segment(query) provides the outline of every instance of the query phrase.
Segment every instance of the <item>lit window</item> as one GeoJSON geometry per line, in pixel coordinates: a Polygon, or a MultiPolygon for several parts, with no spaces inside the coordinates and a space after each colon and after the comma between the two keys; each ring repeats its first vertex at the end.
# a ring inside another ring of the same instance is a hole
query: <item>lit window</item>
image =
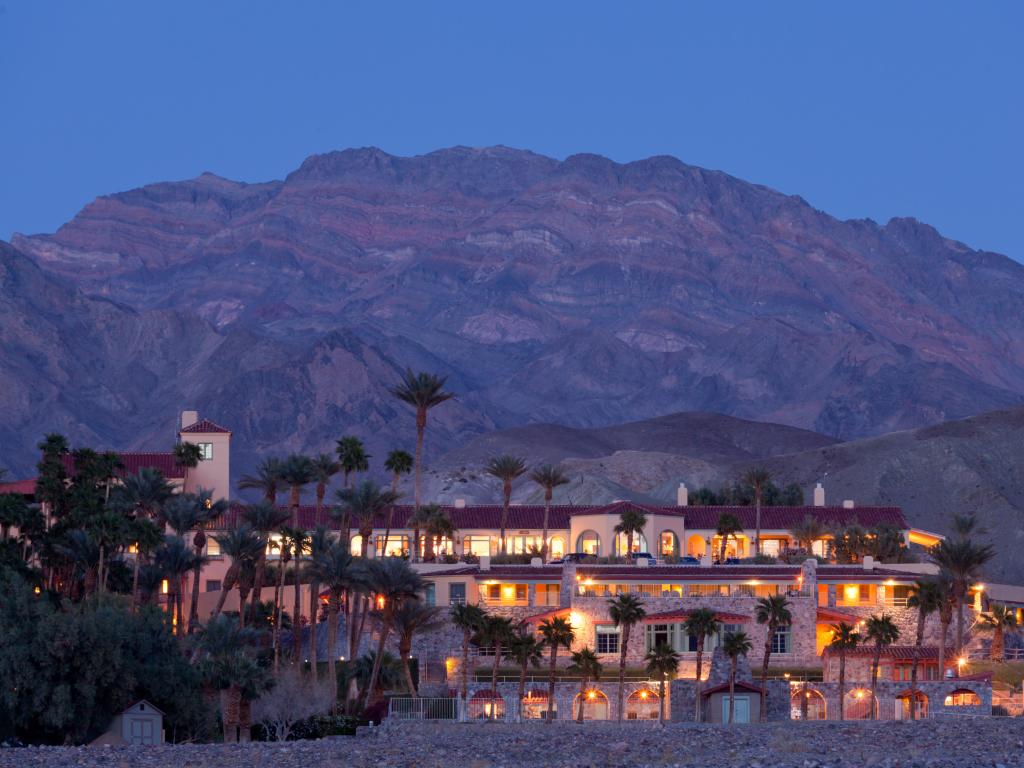
{"type": "Polygon", "coordinates": [[[612,654],[619,653],[620,632],[618,627],[610,626],[597,626],[595,642],[596,652],[600,654],[612,654]]]}
{"type": "Polygon", "coordinates": [[[204,461],[208,461],[213,459],[213,447],[212,443],[199,443],[198,447],[200,451],[200,459],[204,461]]]}
{"type": "Polygon", "coordinates": [[[671,531],[663,531],[660,536],[659,556],[664,557],[672,557],[678,555],[678,540],[675,534],[671,531]]]}
{"type": "Polygon", "coordinates": [[[206,552],[209,557],[218,557],[222,555],[220,543],[212,537],[207,538],[206,552]]]}
{"type": "Polygon", "coordinates": [[[981,702],[979,697],[975,692],[965,689],[959,689],[946,696],[944,702],[945,706],[980,706],[981,702]]]}
{"type": "Polygon", "coordinates": [[[465,536],[463,546],[463,553],[478,556],[490,556],[491,552],[491,538],[488,536],[465,536]]]}
{"type": "Polygon", "coordinates": [[[565,553],[565,539],[560,536],[553,536],[549,540],[548,558],[555,559],[563,557],[565,553]]]}
{"type": "Polygon", "coordinates": [[[587,530],[580,534],[577,540],[576,551],[584,554],[599,556],[601,547],[600,538],[598,534],[592,530],[587,530]]]}

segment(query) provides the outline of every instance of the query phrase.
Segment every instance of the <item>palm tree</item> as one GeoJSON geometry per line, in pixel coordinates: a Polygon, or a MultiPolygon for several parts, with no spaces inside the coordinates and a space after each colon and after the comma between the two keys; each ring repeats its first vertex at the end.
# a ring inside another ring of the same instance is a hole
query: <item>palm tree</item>
{"type": "MultiPolygon", "coordinates": [[[[254,563],[265,546],[265,540],[249,524],[243,524],[222,534],[212,537],[218,542],[222,554],[227,556],[231,561],[225,575],[218,600],[211,615],[211,621],[219,616],[229,593],[239,582],[243,566],[247,563],[254,563]]],[[[244,613],[244,606],[240,605],[240,613],[244,613]]]]}
{"type": "Polygon", "coordinates": [[[452,540],[457,529],[455,527],[446,511],[438,505],[429,505],[423,509],[429,509],[430,513],[425,525],[425,532],[432,545],[431,550],[435,559],[438,552],[442,550],[445,539],[452,540]]]}
{"type": "Polygon", "coordinates": [[[906,606],[911,609],[917,609],[916,641],[911,671],[910,692],[910,716],[912,720],[916,720],[917,700],[917,683],[921,650],[923,646],[927,617],[938,610],[942,599],[941,589],[937,581],[933,579],[923,579],[915,582],[911,587],[906,606]]]}
{"type": "Polygon", "coordinates": [[[870,616],[866,623],[865,640],[872,643],[874,647],[871,676],[871,695],[872,719],[877,719],[877,703],[876,694],[878,671],[882,652],[884,648],[889,646],[896,642],[900,635],[899,629],[891,617],[884,614],[870,616]]]}
{"type": "Polygon", "coordinates": [[[485,611],[476,605],[464,604],[451,606],[450,616],[452,625],[462,632],[461,696],[464,704],[467,700],[468,694],[469,659],[469,649],[472,637],[479,631],[486,616],[485,611]]]}
{"type": "MultiPolygon", "coordinates": [[[[310,600],[310,640],[309,659],[314,683],[318,681],[317,657],[318,621],[320,611],[319,586],[315,568],[309,568],[310,600]]],[[[329,531],[323,525],[318,525],[309,538],[308,544],[309,562],[312,563],[333,545],[329,531]]],[[[301,636],[296,632],[293,636],[293,641],[296,648],[296,660],[301,654],[301,636]]],[[[296,582],[300,578],[296,573],[296,582]]]]}
{"type": "Polygon", "coordinates": [[[766,630],[761,679],[762,680],[761,691],[760,717],[761,721],[766,721],[766,700],[767,678],[770,657],[774,638],[780,627],[791,625],[792,618],[789,608],[789,602],[784,595],[772,595],[758,599],[755,608],[755,615],[757,623],[767,625],[766,630]]]}
{"type": "Polygon", "coordinates": [[[755,556],[759,556],[761,552],[760,547],[761,523],[761,509],[764,489],[771,483],[770,473],[764,468],[752,468],[746,472],[743,478],[744,483],[750,486],[754,492],[755,508],[755,527],[754,552],[755,556]]]}
{"type": "MultiPolygon", "coordinates": [[[[676,675],[681,656],[673,650],[672,646],[661,644],[647,653],[645,657],[647,675],[658,678],[659,686],[659,723],[664,724],[665,716],[665,697],[667,680],[673,679],[676,675]]],[[[696,701],[700,701],[698,689],[696,701]]]]}
{"type": "Polygon", "coordinates": [[[938,610],[940,627],[940,640],[938,652],[938,663],[940,679],[944,677],[945,673],[947,641],[950,628],[953,618],[955,603],[951,578],[948,573],[940,570],[935,579],[939,593],[939,606],[938,610]]]}
{"type": "Polygon", "coordinates": [[[184,467],[185,473],[185,481],[187,484],[188,470],[197,467],[202,458],[202,451],[199,446],[190,442],[184,441],[176,444],[173,449],[175,466],[184,467]]]}
{"type": "Polygon", "coordinates": [[[256,475],[243,475],[236,484],[241,491],[251,489],[260,491],[267,502],[272,505],[277,505],[277,495],[282,484],[281,475],[281,460],[276,458],[269,458],[260,463],[256,475]]]}
{"type": "MultiPolygon", "coordinates": [[[[341,542],[333,544],[324,550],[317,552],[307,567],[313,579],[327,588],[329,593],[328,606],[328,672],[332,693],[331,701],[333,710],[337,709],[338,689],[336,671],[336,652],[338,628],[338,619],[343,598],[348,594],[352,587],[354,578],[353,559],[346,546],[341,542]]],[[[315,638],[311,638],[311,644],[315,643],[315,638]]]]}
{"type": "Polygon", "coordinates": [[[500,532],[501,554],[507,554],[507,546],[506,533],[511,494],[513,482],[527,471],[526,462],[521,458],[506,454],[492,458],[484,469],[485,473],[498,479],[502,482],[503,492],[503,504],[500,525],[500,532]]]}
{"type": "Polygon", "coordinates": [[[291,523],[293,527],[299,527],[298,515],[303,487],[316,480],[315,466],[312,459],[304,455],[294,454],[289,456],[281,463],[279,473],[280,480],[289,486],[289,510],[292,517],[291,523]]]}
{"type": "Polygon", "coordinates": [[[729,703],[728,724],[732,724],[734,720],[735,698],[735,686],[738,657],[747,655],[752,650],[752,645],[745,632],[740,631],[726,633],[723,639],[722,648],[723,652],[730,660],[729,689],[730,698],[729,703]]]}
{"type": "Polygon", "coordinates": [[[341,464],[330,454],[322,453],[312,458],[311,463],[313,474],[313,479],[316,483],[316,490],[315,524],[322,524],[322,517],[323,502],[327,488],[333,477],[341,471],[341,464]]]}
{"type": "MultiPolygon", "coordinates": [[[[265,501],[244,507],[241,513],[242,520],[247,523],[265,540],[269,540],[269,534],[277,529],[288,520],[289,516],[287,512],[281,510],[265,501]]],[[[266,566],[266,550],[264,547],[254,565],[254,586],[250,611],[252,621],[256,617],[259,603],[261,598],[266,566]]],[[[240,611],[244,611],[244,606],[240,606],[240,611]]]]}
{"type": "Polygon", "coordinates": [[[350,488],[350,479],[359,472],[363,472],[369,470],[369,460],[371,456],[366,452],[365,445],[361,439],[355,436],[345,436],[336,441],[336,450],[343,475],[345,488],[350,488]]]}
{"type": "Polygon", "coordinates": [[[838,691],[839,709],[839,719],[844,720],[845,702],[844,704],[845,690],[846,655],[847,651],[855,649],[861,640],[861,636],[851,624],[840,622],[831,626],[832,637],[829,643],[828,647],[839,655],[838,691]]]}
{"type": "Polygon", "coordinates": [[[406,684],[412,697],[417,697],[418,693],[411,674],[410,657],[414,635],[435,631],[446,625],[441,608],[426,606],[419,601],[410,599],[402,602],[392,615],[392,628],[398,640],[398,648],[403,668],[406,684]]]}
{"type": "MultiPolygon", "coordinates": [[[[401,476],[409,474],[413,467],[413,456],[404,450],[397,449],[389,452],[383,467],[392,474],[391,491],[395,499],[399,499],[398,487],[401,476]]],[[[385,529],[383,539],[382,553],[386,555],[393,521],[394,507],[392,503],[386,511],[385,529]]]]}
{"type": "Polygon", "coordinates": [[[696,609],[689,614],[684,624],[685,631],[688,636],[696,639],[695,699],[696,697],[695,720],[700,723],[702,713],[701,698],[702,676],[702,664],[706,638],[716,636],[721,628],[714,611],[706,607],[696,609]]]}
{"type": "Polygon", "coordinates": [[[405,600],[417,598],[424,588],[424,580],[404,561],[397,558],[384,558],[367,562],[370,587],[384,605],[381,609],[381,627],[378,639],[377,657],[371,677],[371,682],[365,693],[364,706],[367,702],[376,685],[380,671],[380,665],[394,613],[405,600]]]}
{"type": "Polygon", "coordinates": [[[546,562],[548,555],[548,535],[550,508],[554,489],[571,481],[561,468],[550,464],[545,464],[538,467],[531,472],[530,479],[544,489],[544,502],[545,506],[543,519],[542,540],[542,556],[546,562]]]}
{"type": "Polygon", "coordinates": [[[620,722],[623,718],[623,701],[625,669],[628,645],[632,628],[646,616],[642,601],[632,594],[621,594],[608,601],[610,616],[615,625],[620,631],[620,653],[618,677],[617,708],[617,718],[620,722]]]}
{"type": "Polygon", "coordinates": [[[550,659],[548,693],[548,701],[546,721],[550,723],[553,719],[554,695],[556,680],[556,668],[558,651],[559,647],[570,649],[575,639],[575,633],[569,621],[563,617],[556,617],[542,621],[539,626],[539,632],[544,639],[544,643],[550,650],[550,659]]]}
{"type": "MultiPolygon", "coordinates": [[[[251,647],[259,638],[261,633],[253,629],[243,629],[226,616],[215,616],[201,629],[193,656],[207,682],[221,690],[221,716],[225,742],[236,742],[239,725],[240,700],[243,694],[238,666],[239,659],[250,659],[251,647]]],[[[246,674],[241,677],[249,678],[246,674]]]]}
{"type": "Polygon", "coordinates": [[[741,523],[737,517],[730,513],[722,513],[718,520],[716,528],[716,533],[721,539],[720,547],[719,562],[724,563],[726,559],[726,555],[728,540],[731,537],[735,538],[738,533],[742,532],[743,528],[741,523]]]}
{"type": "Polygon", "coordinates": [[[584,719],[584,707],[586,699],[586,690],[588,682],[599,680],[602,672],[603,666],[594,652],[589,647],[585,647],[579,651],[572,653],[572,661],[568,668],[572,672],[580,675],[579,705],[577,718],[577,722],[582,723],[584,719]]]}
{"type": "Polygon", "coordinates": [[[185,629],[183,602],[183,591],[184,579],[196,566],[197,559],[200,563],[206,559],[196,555],[181,536],[167,535],[164,544],[155,552],[155,563],[164,574],[168,582],[168,613],[173,619],[176,635],[185,636],[185,629]]]}
{"type": "Polygon", "coordinates": [[[625,556],[628,558],[633,550],[633,536],[642,533],[647,524],[647,517],[642,511],[635,509],[627,509],[621,513],[619,522],[614,528],[615,534],[625,534],[627,541],[625,556]]]}
{"type": "MultiPolygon", "coordinates": [[[[494,659],[492,669],[491,694],[491,700],[496,702],[498,698],[497,691],[497,674],[504,651],[511,643],[514,634],[512,622],[509,618],[491,615],[486,615],[472,642],[479,647],[492,648],[494,653],[494,659]]],[[[497,707],[493,707],[492,710],[497,717],[497,707]]]]}
{"type": "Polygon", "coordinates": [[[984,631],[993,633],[989,656],[990,660],[1000,662],[1005,662],[1005,643],[1004,638],[1006,634],[1015,634],[1017,630],[1016,612],[1001,604],[993,604],[989,613],[981,615],[980,628],[984,631]]]}
{"type": "MultiPolygon", "coordinates": [[[[375,518],[388,507],[394,504],[397,499],[390,490],[382,489],[373,480],[367,479],[353,488],[347,487],[338,491],[336,496],[341,505],[341,518],[346,521],[354,518],[361,538],[361,557],[367,557],[369,544],[373,532],[375,518]]],[[[332,511],[332,517],[336,514],[332,511]]]]}
{"type": "Polygon", "coordinates": [[[280,606],[275,626],[280,622],[280,613],[283,613],[285,600],[284,591],[284,577],[288,560],[293,561],[293,604],[292,625],[293,660],[296,664],[300,662],[301,650],[301,573],[303,556],[309,552],[310,535],[303,529],[290,526],[282,526],[279,530],[281,537],[281,571],[279,575],[281,593],[280,606]]]}
{"type": "MultiPolygon", "coordinates": [[[[203,550],[205,546],[205,535],[202,530],[203,524],[208,520],[214,506],[208,492],[203,497],[190,493],[183,493],[175,495],[164,504],[160,515],[164,523],[170,527],[179,537],[183,537],[192,530],[196,531],[193,543],[195,550],[195,567],[192,576],[192,593],[194,597],[194,606],[190,601],[188,633],[192,635],[198,624],[198,588],[201,572],[201,564],[206,562],[203,550]],[[202,546],[195,547],[195,538],[200,538],[202,546]],[[205,505],[209,499],[210,506],[205,505]]],[[[217,510],[222,511],[227,506],[225,502],[217,510]]],[[[185,632],[184,626],[179,626],[178,632],[185,632]]]]}
{"type": "Polygon", "coordinates": [[[414,562],[421,558],[428,561],[433,559],[432,540],[428,537],[424,537],[422,548],[420,544],[421,538],[421,531],[429,522],[435,511],[435,505],[416,506],[406,521],[406,525],[412,528],[413,532],[411,545],[412,549],[411,557],[414,562]]]}
{"type": "MultiPolygon", "coordinates": [[[[172,495],[174,490],[161,473],[153,469],[143,468],[135,475],[126,476],[120,489],[126,502],[135,509],[137,514],[149,520],[154,520],[161,507],[172,495]]],[[[134,611],[138,604],[138,588],[139,570],[144,551],[137,545],[133,568],[132,605],[134,611]]]]}
{"type": "Polygon", "coordinates": [[[814,542],[822,538],[827,531],[825,527],[813,516],[807,514],[802,521],[790,529],[790,534],[796,543],[801,546],[808,552],[812,551],[814,542]]]}
{"type": "Polygon", "coordinates": [[[517,719],[522,720],[522,704],[525,694],[526,678],[529,666],[538,667],[543,655],[543,644],[532,631],[525,627],[521,627],[512,636],[508,646],[507,656],[517,664],[520,669],[517,705],[517,719]]]}
{"type": "MultiPolygon", "coordinates": [[[[417,434],[414,463],[415,470],[414,479],[414,505],[417,510],[422,504],[422,477],[423,447],[428,411],[452,398],[455,394],[443,391],[447,378],[423,372],[414,375],[411,369],[407,369],[401,382],[391,390],[395,397],[415,408],[417,434]]],[[[413,560],[418,559],[418,542],[414,540],[413,560]]]]}
{"type": "Polygon", "coordinates": [[[962,654],[964,645],[964,627],[963,606],[967,595],[974,581],[979,578],[982,567],[994,556],[994,549],[986,544],[976,544],[967,537],[957,539],[945,539],[931,549],[930,554],[931,560],[949,575],[956,608],[956,651],[958,655],[962,654]]]}

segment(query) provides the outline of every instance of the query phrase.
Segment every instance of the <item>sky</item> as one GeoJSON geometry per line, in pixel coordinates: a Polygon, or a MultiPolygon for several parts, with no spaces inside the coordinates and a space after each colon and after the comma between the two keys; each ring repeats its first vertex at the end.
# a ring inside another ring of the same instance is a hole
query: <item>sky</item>
{"type": "Polygon", "coordinates": [[[0,0],[0,240],[21,233],[52,232],[96,196],[155,182],[193,177],[206,170],[244,182],[281,178],[313,153],[366,145],[407,156],[455,145],[509,145],[557,157],[592,151],[624,162],[662,153],[798,195],[839,218],[912,216],[935,226],[947,236],[1024,261],[1024,44],[1024,3],[1014,0],[984,2],[661,2],[481,1],[470,2],[186,1],[0,0]]]}

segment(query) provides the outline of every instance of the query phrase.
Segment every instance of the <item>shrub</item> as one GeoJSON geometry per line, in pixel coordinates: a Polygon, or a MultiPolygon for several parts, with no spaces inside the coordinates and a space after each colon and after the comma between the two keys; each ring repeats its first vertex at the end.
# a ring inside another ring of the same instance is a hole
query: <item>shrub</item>
{"type": "Polygon", "coordinates": [[[999,705],[992,705],[992,716],[1005,717],[1009,717],[1009,712],[1005,706],[999,705]]]}

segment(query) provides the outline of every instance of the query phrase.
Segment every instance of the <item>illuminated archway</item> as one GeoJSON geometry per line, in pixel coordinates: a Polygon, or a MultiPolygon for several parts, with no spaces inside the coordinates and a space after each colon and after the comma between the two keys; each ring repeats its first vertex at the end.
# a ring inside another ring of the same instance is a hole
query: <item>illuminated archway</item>
{"type": "Polygon", "coordinates": [[[687,554],[694,557],[701,557],[705,554],[707,545],[704,537],[696,534],[688,536],[687,543],[687,554]]]}
{"type": "Polygon", "coordinates": [[[955,689],[944,698],[944,706],[980,706],[981,702],[980,697],[975,692],[968,689],[955,689]]]}
{"type": "MultiPolygon", "coordinates": [[[[623,533],[619,533],[615,535],[614,544],[614,552],[616,557],[623,557],[626,555],[627,543],[627,536],[623,533]]],[[[632,552],[649,552],[647,541],[645,537],[642,533],[636,533],[633,535],[632,548],[632,552]]]]}
{"type": "MultiPolygon", "coordinates": [[[[906,720],[911,719],[911,692],[907,690],[896,696],[896,704],[895,719],[906,720]]],[[[928,717],[928,697],[918,689],[914,698],[916,702],[916,717],[919,719],[928,717]]]]}
{"type": "Polygon", "coordinates": [[[796,720],[803,719],[803,701],[806,700],[807,720],[827,720],[827,710],[825,698],[819,691],[810,688],[805,691],[802,686],[793,690],[791,698],[791,719],[796,720]]]}
{"type": "MultiPolygon", "coordinates": [[[[522,715],[523,719],[546,719],[548,707],[548,695],[546,690],[540,689],[530,689],[522,700],[522,715]]],[[[552,709],[552,719],[557,718],[557,700],[555,700],[552,709]]]]}
{"type": "Polygon", "coordinates": [[[482,690],[476,692],[469,700],[467,704],[467,716],[471,719],[498,719],[504,717],[505,711],[505,703],[499,694],[494,694],[489,690],[482,690]]]}
{"type": "Polygon", "coordinates": [[[640,720],[659,719],[659,697],[655,691],[644,688],[632,692],[626,700],[625,713],[625,720],[640,720]]]}
{"type": "Polygon", "coordinates": [[[680,554],[679,547],[679,542],[678,538],[672,530],[661,531],[659,538],[659,542],[658,557],[676,557],[680,554]]]}
{"type": "MultiPolygon", "coordinates": [[[[583,694],[584,698],[583,710],[584,720],[609,720],[609,704],[607,696],[599,690],[592,689],[583,694]]],[[[572,714],[572,718],[577,718],[579,713],[580,699],[581,694],[577,694],[574,700],[572,714]]]]}
{"type": "Polygon", "coordinates": [[[584,531],[578,536],[576,544],[576,552],[596,556],[600,556],[601,552],[601,543],[600,536],[594,531],[589,529],[584,531]]]}
{"type": "Polygon", "coordinates": [[[548,547],[548,557],[551,559],[555,559],[562,558],[565,554],[565,538],[561,536],[553,536],[549,538],[548,547]]]}
{"type": "Polygon", "coordinates": [[[877,702],[872,696],[870,690],[858,688],[848,692],[845,697],[844,706],[844,715],[846,720],[864,720],[872,718],[872,712],[877,710],[877,702]]]}

